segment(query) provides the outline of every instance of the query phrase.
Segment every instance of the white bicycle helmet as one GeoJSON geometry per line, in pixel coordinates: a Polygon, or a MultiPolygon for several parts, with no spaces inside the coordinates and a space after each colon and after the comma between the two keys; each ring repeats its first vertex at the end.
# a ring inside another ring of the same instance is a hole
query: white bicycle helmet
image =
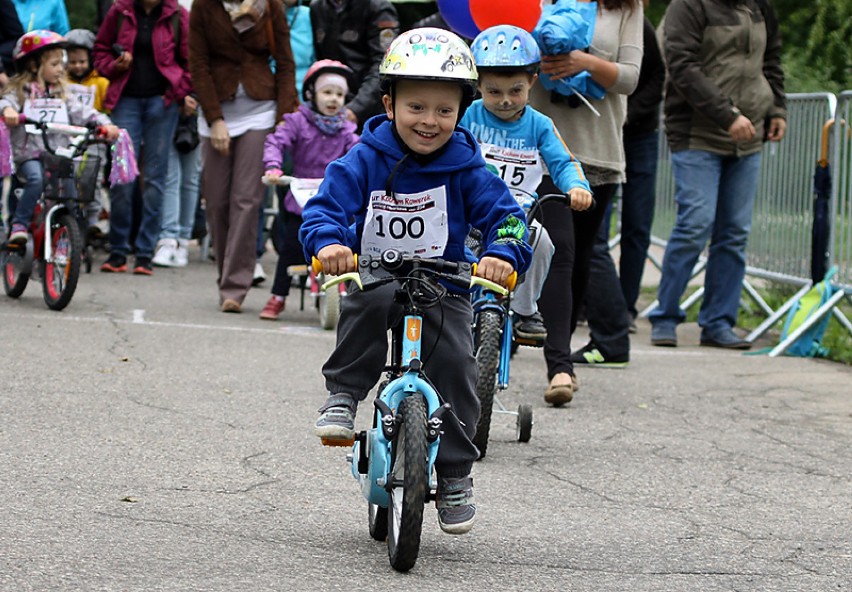
{"type": "Polygon", "coordinates": [[[478,77],[471,50],[461,38],[452,32],[443,29],[427,27],[415,29],[402,33],[392,41],[380,65],[379,71],[383,92],[389,92],[394,81],[402,79],[456,82],[460,84],[464,93],[463,107],[467,106],[475,94],[478,77]]]}

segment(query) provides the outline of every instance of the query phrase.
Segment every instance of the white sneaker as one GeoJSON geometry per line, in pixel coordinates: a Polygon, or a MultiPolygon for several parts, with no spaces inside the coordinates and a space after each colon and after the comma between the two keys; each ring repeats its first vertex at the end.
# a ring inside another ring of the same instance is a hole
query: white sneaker
{"type": "Polygon", "coordinates": [[[161,239],[158,244],[155,254],[151,261],[153,265],[161,267],[175,267],[175,252],[179,242],[175,239],[161,239]]]}
{"type": "Polygon", "coordinates": [[[259,260],[258,262],[257,260],[254,270],[252,285],[256,286],[264,282],[267,277],[259,260]]]}
{"type": "Polygon", "coordinates": [[[178,239],[178,243],[175,250],[174,259],[174,267],[184,267],[188,265],[188,239],[178,239]]]}

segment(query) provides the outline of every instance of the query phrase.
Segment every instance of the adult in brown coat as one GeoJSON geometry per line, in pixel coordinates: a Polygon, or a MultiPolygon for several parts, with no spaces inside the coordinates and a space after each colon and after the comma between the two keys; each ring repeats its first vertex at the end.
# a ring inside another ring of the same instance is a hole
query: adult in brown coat
{"type": "Polygon", "coordinates": [[[225,1],[221,0],[195,0],[190,17],[190,68],[202,115],[199,119],[199,133],[202,143],[202,192],[206,202],[206,213],[218,269],[219,305],[223,312],[239,312],[253,279],[259,210],[265,193],[261,180],[263,173],[262,151],[266,136],[283,113],[294,111],[298,104],[295,83],[295,67],[290,44],[289,31],[281,2],[274,0],[225,1]]]}

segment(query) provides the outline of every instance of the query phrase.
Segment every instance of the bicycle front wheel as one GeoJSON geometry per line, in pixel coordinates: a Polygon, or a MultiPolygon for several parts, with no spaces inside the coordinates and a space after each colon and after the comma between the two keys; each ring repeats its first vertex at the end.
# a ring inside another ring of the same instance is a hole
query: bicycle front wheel
{"type": "Polygon", "coordinates": [[[423,511],[429,485],[428,461],[427,422],[425,400],[419,393],[402,400],[398,411],[402,420],[399,431],[393,443],[393,462],[391,472],[393,487],[390,492],[390,502],[388,510],[388,551],[390,563],[395,570],[403,572],[410,570],[415,564],[418,556],[422,529],[423,511]]]}
{"type": "Polygon", "coordinates": [[[46,304],[53,310],[62,310],[69,304],[76,289],[81,267],[83,244],[82,236],[78,222],[71,213],[66,211],[57,215],[47,233],[45,239],[50,241],[52,256],[52,261],[44,263],[43,284],[43,294],[46,304]]]}
{"type": "Polygon", "coordinates": [[[2,267],[3,279],[5,292],[9,297],[16,298],[20,297],[25,290],[31,274],[32,266],[32,241],[31,239],[25,248],[12,249],[7,247],[7,250],[0,251],[0,267],[2,267]]]}
{"type": "Polygon", "coordinates": [[[478,316],[476,327],[476,359],[478,370],[478,376],[476,384],[476,392],[480,402],[480,413],[473,442],[479,450],[479,459],[483,458],[486,453],[488,442],[494,398],[496,390],[497,373],[500,357],[502,321],[500,315],[492,310],[484,310],[478,316]]]}

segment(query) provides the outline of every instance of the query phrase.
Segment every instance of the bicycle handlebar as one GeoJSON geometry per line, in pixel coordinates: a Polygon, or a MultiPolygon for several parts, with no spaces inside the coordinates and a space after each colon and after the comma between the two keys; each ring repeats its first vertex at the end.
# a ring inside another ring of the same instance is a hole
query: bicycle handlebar
{"type": "Polygon", "coordinates": [[[103,126],[93,123],[83,126],[79,126],[68,124],[53,123],[40,121],[29,121],[27,117],[23,114],[19,114],[19,124],[24,125],[31,125],[42,132],[43,142],[46,150],[52,154],[56,154],[56,149],[51,145],[47,132],[56,133],[77,137],[83,136],[83,140],[74,146],[77,157],[84,152],[87,145],[97,142],[103,142],[104,130],[103,126]]]}
{"type": "Polygon", "coordinates": [[[270,177],[264,175],[261,180],[264,185],[269,186],[288,186],[293,183],[297,178],[292,176],[286,175],[282,175],[276,178],[270,177]]]}
{"type": "MultiPolygon", "coordinates": [[[[357,270],[331,278],[320,287],[324,290],[350,279],[364,292],[402,276],[411,278],[419,269],[428,270],[430,276],[448,281],[461,288],[468,289],[478,286],[505,296],[514,285],[518,275],[514,271],[507,282],[510,286],[509,290],[490,280],[476,276],[476,264],[465,262],[452,262],[437,258],[424,258],[405,255],[394,249],[387,249],[378,258],[367,255],[355,256],[357,270]]],[[[322,273],[322,264],[315,256],[312,260],[312,267],[315,273],[322,273]]]]}

